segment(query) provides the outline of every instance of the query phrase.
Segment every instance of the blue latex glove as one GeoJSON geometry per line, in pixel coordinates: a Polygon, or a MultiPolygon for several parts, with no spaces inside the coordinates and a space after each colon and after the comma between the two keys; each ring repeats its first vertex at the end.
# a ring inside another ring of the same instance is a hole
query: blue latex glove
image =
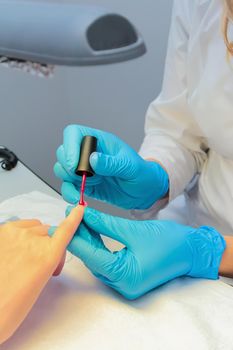
{"type": "Polygon", "coordinates": [[[225,247],[225,240],[215,229],[208,227],[201,227],[196,229],[169,221],[132,221],[110,216],[87,208],[85,211],[84,220],[68,248],[70,252],[81,259],[94,275],[107,285],[113,288],[125,297],[129,299],[135,299],[158,286],[177,277],[187,275],[187,276],[213,279],[217,279],[219,267],[225,247]],[[110,237],[122,243],[125,247],[122,251],[112,253],[105,247],[99,234],[110,237]]]}
{"type": "Polygon", "coordinates": [[[169,182],[167,173],[160,165],[154,162],[144,160],[129,146],[117,137],[112,134],[98,130],[77,125],[70,125],[64,131],[64,144],[58,148],[57,157],[58,161],[54,168],[56,176],[63,180],[62,191],[63,198],[71,204],[76,204],[79,200],[80,196],[79,189],[80,191],[81,178],[74,173],[79,161],[81,143],[84,136],[88,135],[95,136],[98,140],[98,145],[97,152],[93,153],[90,158],[90,163],[96,174],[94,177],[87,179],[86,189],[85,194],[95,199],[107,202],[125,209],[147,209],[159,199],[165,196],[168,192],[169,182]]]}

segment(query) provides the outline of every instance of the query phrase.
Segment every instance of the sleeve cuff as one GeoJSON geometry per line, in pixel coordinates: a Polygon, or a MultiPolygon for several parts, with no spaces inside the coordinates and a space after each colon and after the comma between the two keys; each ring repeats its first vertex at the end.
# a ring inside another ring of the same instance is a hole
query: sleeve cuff
{"type": "Polygon", "coordinates": [[[219,268],[221,261],[223,253],[226,247],[226,243],[224,237],[213,228],[206,226],[201,226],[195,234],[189,235],[188,242],[192,250],[193,254],[193,265],[188,275],[191,277],[213,279],[218,279],[219,273],[219,268]]]}
{"type": "Polygon", "coordinates": [[[166,170],[168,174],[169,178],[169,202],[173,201],[177,197],[182,193],[183,193],[188,184],[190,183],[194,176],[197,172],[197,168],[194,157],[191,152],[179,145],[172,139],[162,135],[155,134],[151,135],[146,136],[139,152],[140,156],[145,159],[154,159],[162,164],[166,170]]]}

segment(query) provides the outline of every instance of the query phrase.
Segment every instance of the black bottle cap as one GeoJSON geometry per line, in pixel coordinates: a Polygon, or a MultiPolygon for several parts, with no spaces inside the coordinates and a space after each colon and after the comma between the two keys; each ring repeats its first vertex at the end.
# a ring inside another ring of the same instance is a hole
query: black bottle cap
{"type": "Polygon", "coordinates": [[[92,136],[85,136],[82,141],[81,147],[80,150],[80,158],[78,166],[75,172],[76,172],[77,175],[82,176],[84,172],[86,173],[87,177],[92,177],[94,174],[94,172],[91,166],[89,161],[90,155],[94,152],[96,152],[97,146],[97,138],[92,136]]]}

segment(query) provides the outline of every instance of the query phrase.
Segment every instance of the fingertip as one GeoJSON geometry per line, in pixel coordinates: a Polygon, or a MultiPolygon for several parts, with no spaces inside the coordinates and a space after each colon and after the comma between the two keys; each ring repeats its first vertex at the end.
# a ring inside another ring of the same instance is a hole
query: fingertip
{"type": "Polygon", "coordinates": [[[75,172],[75,170],[77,167],[79,159],[80,148],[81,138],[80,130],[78,125],[71,125],[73,124],[69,125],[64,129],[63,138],[64,149],[64,153],[66,164],[68,168],[71,172],[75,172]]]}
{"type": "Polygon", "coordinates": [[[121,165],[119,161],[116,156],[114,156],[106,154],[99,152],[94,152],[90,157],[90,163],[96,174],[103,176],[114,176],[118,174],[118,169],[121,165]]]}
{"type": "Polygon", "coordinates": [[[93,168],[95,168],[96,165],[98,161],[99,155],[99,153],[95,152],[93,152],[90,156],[90,163],[93,168]]]}
{"type": "Polygon", "coordinates": [[[70,151],[68,155],[66,151],[65,159],[68,171],[69,171],[74,174],[78,165],[78,159],[77,161],[78,157],[74,154],[70,154],[72,153],[70,151]]]}
{"type": "Polygon", "coordinates": [[[77,230],[82,220],[84,215],[85,207],[82,205],[78,205],[74,207],[73,207],[70,212],[66,219],[64,219],[70,223],[75,226],[75,231],[77,230]]]}
{"type": "Polygon", "coordinates": [[[85,210],[86,206],[87,205],[82,205],[78,204],[78,205],[72,208],[70,214],[71,216],[71,214],[74,215],[82,215],[83,217],[84,213],[85,210]]]}
{"type": "Polygon", "coordinates": [[[58,161],[60,161],[61,157],[63,154],[64,150],[62,145],[60,145],[56,151],[56,156],[58,161]]]}
{"type": "Polygon", "coordinates": [[[55,176],[59,178],[60,170],[60,164],[57,162],[56,162],[53,168],[53,173],[54,171],[55,176]]]}
{"type": "Polygon", "coordinates": [[[73,206],[68,206],[66,209],[65,213],[66,217],[71,213],[71,210],[75,207],[73,206]]]}
{"type": "Polygon", "coordinates": [[[51,238],[53,236],[57,228],[56,226],[51,226],[48,230],[48,234],[51,238]]]}
{"type": "Polygon", "coordinates": [[[64,138],[66,134],[70,132],[68,131],[72,128],[76,127],[76,125],[74,124],[69,124],[64,128],[63,133],[64,138]]]}

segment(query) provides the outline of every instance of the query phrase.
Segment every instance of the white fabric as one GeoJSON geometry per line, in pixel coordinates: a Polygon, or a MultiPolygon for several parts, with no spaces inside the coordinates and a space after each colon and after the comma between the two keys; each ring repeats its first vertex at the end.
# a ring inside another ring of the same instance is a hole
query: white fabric
{"type": "MultiPolygon", "coordinates": [[[[224,234],[233,234],[233,145],[233,61],[228,62],[221,27],[223,9],[221,0],[175,0],[162,92],[159,96],[150,106],[147,114],[145,127],[146,135],[140,153],[145,158],[153,158],[159,160],[168,171],[170,180],[170,200],[174,199],[186,189],[195,174],[200,173],[198,187],[190,193],[189,203],[192,220],[196,225],[209,224],[214,226],[224,234]],[[210,149],[208,155],[206,149],[210,149]]],[[[228,37],[233,38],[232,26],[228,37]]]]}
{"type": "MultiPolygon", "coordinates": [[[[233,339],[232,327],[233,321],[233,288],[220,281],[209,281],[186,278],[181,278],[169,283],[134,302],[127,302],[117,294],[97,281],[87,270],[78,259],[68,256],[63,273],[59,278],[55,278],[50,281],[27,319],[12,338],[2,346],[0,350],[75,350],[79,349],[98,350],[140,350],[145,349],[168,350],[211,350],[232,349],[233,339]]],[[[66,203],[38,192],[34,192],[7,200],[0,205],[0,218],[16,216],[23,218],[38,218],[49,224],[57,224],[63,219],[66,203]]],[[[178,214],[174,219],[179,220],[178,214]]]]}
{"type": "Polygon", "coordinates": [[[22,219],[32,219],[36,218],[40,219],[43,223],[55,226],[62,220],[65,218],[65,211],[67,207],[67,203],[60,199],[56,200],[56,199],[50,196],[38,191],[34,191],[27,194],[21,194],[6,200],[0,203],[0,222],[16,216],[22,219]]]}

